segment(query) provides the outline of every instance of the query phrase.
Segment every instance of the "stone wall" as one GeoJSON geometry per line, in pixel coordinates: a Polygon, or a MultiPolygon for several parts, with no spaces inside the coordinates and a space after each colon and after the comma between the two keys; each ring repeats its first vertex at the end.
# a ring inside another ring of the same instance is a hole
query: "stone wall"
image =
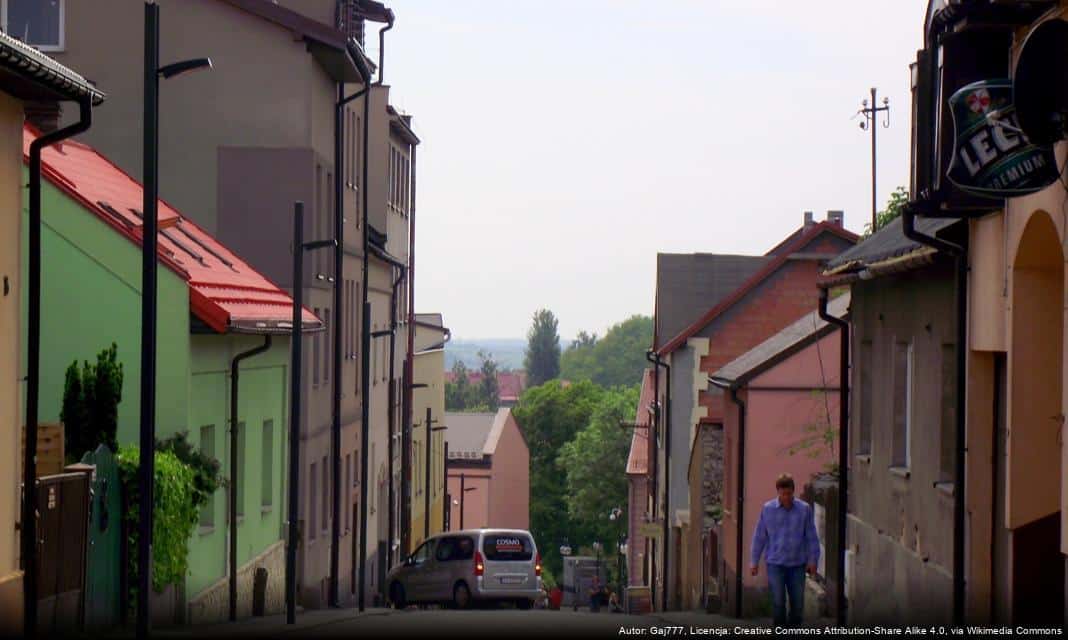
{"type": "MultiPolygon", "coordinates": [[[[244,566],[239,567],[237,584],[238,590],[237,619],[252,617],[254,573],[257,568],[264,567],[268,573],[265,607],[266,615],[281,613],[285,607],[285,543],[280,540],[270,546],[262,553],[244,566]]],[[[222,622],[228,620],[229,610],[229,576],[224,577],[196,595],[189,601],[187,621],[191,624],[222,622]]]]}

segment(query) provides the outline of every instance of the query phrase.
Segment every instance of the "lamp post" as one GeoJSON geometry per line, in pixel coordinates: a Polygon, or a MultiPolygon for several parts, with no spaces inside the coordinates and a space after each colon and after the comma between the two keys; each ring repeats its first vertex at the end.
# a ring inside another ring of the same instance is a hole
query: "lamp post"
{"type": "Polygon", "coordinates": [[[461,488],[459,505],[460,509],[460,530],[464,530],[464,501],[466,493],[477,489],[477,487],[465,487],[465,474],[461,473],[460,476],[460,484],[461,488]]]}
{"type": "Polygon", "coordinates": [[[878,112],[886,112],[886,118],[883,124],[883,128],[889,128],[889,98],[883,97],[882,106],[877,106],[876,101],[877,89],[873,86],[870,90],[871,96],[871,106],[866,99],[862,101],[862,108],[858,111],[858,115],[863,113],[864,119],[859,125],[862,130],[871,130],[871,171],[872,193],[872,212],[871,233],[877,232],[876,160],[876,120],[878,112]]]}
{"type": "Polygon", "coordinates": [[[297,545],[299,533],[298,523],[299,480],[302,371],[303,291],[304,287],[303,266],[303,253],[307,251],[336,246],[336,240],[303,241],[304,203],[299,201],[294,204],[293,255],[293,309],[291,335],[289,467],[288,530],[286,545],[285,590],[287,624],[295,624],[296,600],[296,567],[297,545]]]}
{"type": "Polygon", "coordinates": [[[151,584],[151,556],[154,496],[155,405],[156,393],[158,204],[158,137],[159,115],[159,77],[167,79],[188,72],[211,68],[211,60],[207,58],[193,59],[159,67],[159,6],[152,0],[145,2],[144,43],[143,197],[142,258],[142,307],[139,458],[138,481],[140,491],[139,514],[137,636],[146,637],[150,630],[149,596],[151,584]]]}

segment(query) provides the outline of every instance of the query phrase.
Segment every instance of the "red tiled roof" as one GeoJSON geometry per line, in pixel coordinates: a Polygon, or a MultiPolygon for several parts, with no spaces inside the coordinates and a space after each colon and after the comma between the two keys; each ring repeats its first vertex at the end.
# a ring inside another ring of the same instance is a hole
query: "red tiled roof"
{"type": "Polygon", "coordinates": [[[822,233],[826,231],[854,243],[860,240],[858,236],[838,225],[826,221],[814,224],[806,229],[767,265],[752,276],[736,290],[718,303],[692,324],[658,350],[659,355],[665,355],[671,353],[741,299],[753,289],[777,271],[789,260],[791,255],[806,246],[822,233]]]}
{"type": "Polygon", "coordinates": [[[648,473],[648,466],[649,446],[648,448],[650,416],[648,408],[654,399],[653,378],[653,369],[645,369],[643,376],[639,401],[636,411],[635,425],[645,425],[644,427],[636,426],[633,430],[631,445],[626,468],[626,475],[643,475],[648,473]]]}
{"type": "MultiPolygon", "coordinates": [[[[292,298],[223,245],[164,201],[159,199],[159,260],[189,284],[191,312],[213,330],[222,333],[232,330],[256,333],[287,333],[292,317],[292,298]]],[[[141,184],[128,175],[91,147],[69,139],[61,145],[46,147],[42,154],[42,175],[51,183],[137,245],[141,246],[143,192],[141,184]]],[[[303,314],[304,326],[308,331],[323,327],[321,321],[305,307],[303,314]]],[[[29,146],[38,133],[27,124],[24,128],[24,160],[28,161],[29,146]]]]}
{"type": "MultiPolygon", "coordinates": [[[[515,372],[497,372],[498,396],[499,401],[517,401],[525,387],[526,377],[525,372],[519,371],[515,372]]],[[[468,371],[468,382],[472,385],[480,385],[484,377],[481,371],[468,371]]],[[[456,383],[456,377],[453,371],[445,371],[445,381],[449,383],[456,383]]]]}

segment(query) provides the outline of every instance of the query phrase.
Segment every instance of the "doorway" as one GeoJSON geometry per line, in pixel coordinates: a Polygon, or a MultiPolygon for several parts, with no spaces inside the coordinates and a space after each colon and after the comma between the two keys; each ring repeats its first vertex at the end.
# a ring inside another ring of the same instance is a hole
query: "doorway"
{"type": "Polygon", "coordinates": [[[1005,443],[1004,522],[1009,531],[1007,565],[996,568],[1009,582],[1011,590],[1011,620],[1016,624],[1062,624],[1064,619],[1064,557],[1060,550],[1061,431],[1063,426],[1063,384],[1064,258],[1057,229],[1047,213],[1039,211],[1031,215],[1021,236],[1012,270],[1011,325],[1007,399],[1008,411],[1005,443]]]}

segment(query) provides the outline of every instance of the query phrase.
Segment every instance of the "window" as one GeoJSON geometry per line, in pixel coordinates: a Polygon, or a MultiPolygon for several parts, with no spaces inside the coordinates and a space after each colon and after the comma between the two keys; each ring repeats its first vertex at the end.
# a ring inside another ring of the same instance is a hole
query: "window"
{"type": "Polygon", "coordinates": [[[352,485],[355,489],[359,484],[360,472],[360,459],[358,450],[354,450],[352,455],[353,459],[353,470],[352,485]]]}
{"type": "Polygon", "coordinates": [[[507,533],[503,534],[486,535],[483,541],[483,553],[488,561],[530,561],[533,557],[533,542],[527,535],[519,533],[507,533]]]}
{"type": "Polygon", "coordinates": [[[433,540],[426,542],[418,547],[415,552],[412,553],[411,558],[414,565],[421,565],[429,558],[433,545],[433,540]]]}
{"type": "Polygon", "coordinates": [[[261,458],[261,507],[270,507],[273,503],[273,477],[274,469],[273,465],[274,445],[274,423],[272,419],[268,419],[263,422],[263,436],[261,458]]]}
{"type": "Polygon", "coordinates": [[[956,411],[956,349],[954,344],[942,344],[941,390],[940,461],[940,468],[939,481],[944,482],[953,482],[955,478],[956,411]]]}
{"type": "Polygon", "coordinates": [[[323,332],[325,345],[323,363],[323,378],[324,384],[329,383],[333,357],[333,334],[331,328],[331,309],[324,307],[324,330],[323,332]]]}
{"type": "Polygon", "coordinates": [[[860,455],[871,455],[871,439],[873,408],[872,384],[873,352],[871,340],[861,341],[859,359],[860,393],[859,422],[857,426],[857,441],[856,452],[860,455]]]}
{"type": "MultiPolygon", "coordinates": [[[[215,429],[213,424],[200,427],[200,451],[206,456],[210,458],[215,458],[215,429]]],[[[214,525],[215,500],[214,492],[200,511],[199,526],[204,527],[210,527],[214,525]]]]}
{"type": "Polygon", "coordinates": [[[237,426],[237,468],[231,471],[231,481],[236,482],[236,514],[240,517],[244,515],[246,475],[246,458],[245,454],[246,448],[246,430],[244,422],[239,422],[237,426]]]}
{"type": "Polygon", "coordinates": [[[43,51],[62,51],[65,45],[64,35],[65,17],[65,0],[2,0],[3,31],[9,35],[38,48],[43,51]]]}
{"type": "Polygon", "coordinates": [[[327,459],[324,455],[321,460],[322,490],[320,494],[322,503],[321,526],[325,533],[328,527],[329,517],[329,496],[330,490],[329,475],[329,471],[327,463],[327,459]]]}
{"type": "MultiPolygon", "coordinates": [[[[313,386],[318,387],[320,383],[320,343],[322,332],[316,332],[312,338],[313,348],[313,386]]],[[[321,308],[315,307],[313,311],[316,316],[322,318],[321,308]]]]}
{"type": "Polygon", "coordinates": [[[893,446],[891,466],[907,470],[910,466],[911,458],[911,420],[913,385],[913,346],[911,342],[895,342],[893,354],[894,398],[893,446]]]}
{"type": "MultiPolygon", "coordinates": [[[[323,239],[322,229],[323,217],[324,201],[322,184],[323,180],[323,169],[321,165],[316,164],[315,175],[315,182],[314,205],[312,209],[313,226],[312,224],[313,236],[312,241],[317,241],[323,239]]],[[[323,272],[323,250],[312,251],[314,257],[313,262],[315,274],[319,274],[323,272]]]]}
{"type": "Polygon", "coordinates": [[[317,529],[316,524],[318,516],[317,507],[318,482],[317,465],[314,461],[310,467],[309,500],[308,498],[309,510],[309,516],[307,522],[307,536],[309,540],[314,540],[317,536],[317,529]]]}

